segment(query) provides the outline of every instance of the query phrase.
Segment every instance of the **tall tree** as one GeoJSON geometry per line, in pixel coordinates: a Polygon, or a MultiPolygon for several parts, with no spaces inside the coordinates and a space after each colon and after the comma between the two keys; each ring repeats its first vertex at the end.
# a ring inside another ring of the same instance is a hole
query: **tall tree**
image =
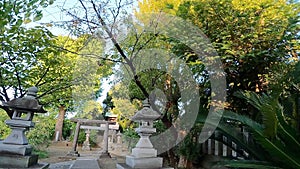
{"type": "MultiPolygon", "coordinates": [[[[223,61],[224,69],[227,75],[228,95],[228,101],[231,105],[231,108],[242,111],[241,100],[233,97],[233,93],[239,90],[251,90],[259,93],[264,92],[268,89],[270,80],[279,71],[281,73],[282,69],[278,70],[282,65],[293,60],[298,60],[299,36],[299,31],[298,26],[300,9],[299,4],[293,1],[270,1],[266,0],[260,1],[250,1],[246,0],[240,1],[232,0],[210,1],[212,0],[191,1],[171,2],[166,2],[157,5],[156,1],[146,0],[139,4],[140,13],[157,12],[161,11],[176,15],[191,22],[199,27],[203,32],[211,41],[223,61]]],[[[195,61],[195,58],[190,50],[184,46],[175,44],[172,50],[180,55],[184,52],[191,56],[189,61],[195,61]]],[[[250,112],[254,118],[255,113],[250,112]]]]}
{"type": "Polygon", "coordinates": [[[55,128],[54,138],[58,141],[62,140],[62,134],[63,124],[66,114],[66,110],[71,110],[73,105],[72,88],[75,84],[73,74],[74,76],[75,67],[77,63],[80,56],[79,55],[80,50],[84,47],[84,43],[88,37],[82,37],[75,39],[69,37],[63,36],[58,36],[55,40],[55,44],[52,46],[60,52],[55,55],[49,54],[48,57],[53,59],[49,62],[45,62],[31,71],[32,72],[37,72],[36,78],[32,85],[39,87],[40,91],[39,99],[45,106],[57,108],[58,114],[57,120],[55,128]],[[42,74],[37,73],[39,72],[43,72],[42,74]]]}
{"type": "MultiPolygon", "coordinates": [[[[146,0],[139,4],[140,15],[144,13],[161,11],[176,15],[193,23],[199,27],[209,38],[222,59],[225,71],[227,75],[227,83],[229,108],[240,113],[250,114],[253,118],[260,119],[259,114],[255,113],[256,109],[243,100],[237,98],[233,95],[236,91],[243,90],[251,90],[259,93],[266,92],[275,86],[269,85],[282,79],[275,77],[289,72],[287,68],[293,65],[291,63],[298,60],[299,48],[299,15],[300,9],[299,4],[292,1],[247,1],[249,0],[237,1],[233,0],[209,1],[204,0],[198,1],[182,1],[179,5],[175,2],[164,2],[160,4],[153,0],[146,0]]],[[[171,50],[179,56],[184,58],[192,65],[198,59],[189,48],[178,43],[173,43],[174,39],[169,39],[171,45],[171,50]]],[[[203,86],[209,88],[209,82],[203,86]]],[[[185,152],[194,151],[193,148],[189,150],[185,150],[185,152]]],[[[284,82],[281,87],[287,86],[284,82]]],[[[202,74],[203,78],[208,75],[202,74]]],[[[203,92],[202,97],[206,97],[203,92]]],[[[192,153],[186,153],[187,155],[192,153]]]]}
{"type": "MultiPolygon", "coordinates": [[[[110,75],[111,69],[111,63],[100,60],[95,56],[99,55],[103,52],[101,41],[96,41],[88,35],[84,35],[73,40],[71,37],[58,37],[56,47],[61,51],[57,65],[60,68],[55,67],[51,67],[45,79],[45,83],[41,82],[41,84],[48,84],[46,85],[41,85],[41,89],[46,91],[46,95],[42,100],[48,101],[53,106],[58,107],[59,111],[55,130],[55,139],[62,140],[62,135],[63,123],[67,110],[78,112],[78,114],[82,114],[83,112],[87,113],[90,111],[85,111],[88,104],[89,106],[95,107],[93,102],[98,96],[101,91],[100,86],[100,82],[101,78],[110,75]],[[57,132],[60,136],[56,136],[57,132]],[[51,95],[47,94],[48,91],[51,95]]],[[[97,115],[91,115],[95,118],[99,118],[97,115]]],[[[97,110],[101,108],[97,108],[97,110]]]]}

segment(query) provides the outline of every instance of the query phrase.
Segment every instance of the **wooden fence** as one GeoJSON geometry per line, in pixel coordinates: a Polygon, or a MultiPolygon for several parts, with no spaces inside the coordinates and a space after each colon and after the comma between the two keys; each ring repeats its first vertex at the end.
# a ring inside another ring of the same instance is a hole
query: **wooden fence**
{"type": "MultiPolygon", "coordinates": [[[[227,137],[217,130],[210,136],[210,138],[200,145],[201,149],[200,154],[205,154],[219,156],[232,158],[245,159],[253,159],[250,154],[241,147],[237,145],[234,141],[227,137]]],[[[233,131],[237,136],[238,134],[240,139],[241,137],[245,143],[250,144],[255,144],[251,135],[251,134],[242,128],[237,128],[233,131]]],[[[137,139],[135,139],[128,137],[124,136],[122,137],[123,143],[124,144],[125,144],[129,151],[133,148],[137,142],[137,139]]]]}
{"type": "MultiPolygon", "coordinates": [[[[248,152],[247,152],[241,147],[240,147],[233,141],[229,138],[224,135],[222,135],[217,129],[210,137],[210,138],[203,143],[202,142],[201,149],[201,153],[206,154],[218,156],[234,158],[245,159],[252,159],[248,152]]],[[[247,131],[237,128],[236,131],[231,131],[233,132],[237,132],[241,137],[245,143],[249,143],[253,142],[251,135],[247,131]]]]}

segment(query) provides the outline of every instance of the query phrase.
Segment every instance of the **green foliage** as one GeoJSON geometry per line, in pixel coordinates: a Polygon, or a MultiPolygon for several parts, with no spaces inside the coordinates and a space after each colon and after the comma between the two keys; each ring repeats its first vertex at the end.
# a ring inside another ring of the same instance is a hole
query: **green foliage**
{"type": "Polygon", "coordinates": [[[137,134],[133,128],[127,128],[127,129],[123,131],[123,135],[126,137],[133,138],[139,138],[138,134],[137,134]]]}
{"type": "Polygon", "coordinates": [[[9,118],[6,114],[1,108],[0,111],[0,139],[4,139],[10,134],[11,130],[5,123],[5,120],[9,119],[9,118]]]}
{"type": "MultiPolygon", "coordinates": [[[[97,131],[93,130],[91,130],[90,133],[90,145],[93,147],[97,145],[97,131]]],[[[78,144],[81,144],[82,145],[86,139],[86,137],[85,130],[81,129],[79,133],[78,140],[78,144]]],[[[73,140],[74,138],[74,133],[72,134],[70,139],[73,140]]]]}
{"type": "Polygon", "coordinates": [[[77,108],[77,112],[76,117],[80,118],[91,119],[103,119],[102,112],[102,108],[99,102],[98,102],[94,100],[91,100],[84,102],[82,106],[77,108]]]}
{"type": "Polygon", "coordinates": [[[262,114],[262,119],[264,127],[264,135],[269,138],[273,139],[276,135],[277,133],[278,123],[277,114],[283,112],[283,108],[279,105],[278,99],[278,95],[277,97],[271,97],[265,94],[264,93],[260,96],[255,93],[247,91],[245,92],[239,92],[234,95],[244,99],[245,99],[258,110],[260,110],[261,116],[262,114]]]}
{"type": "Polygon", "coordinates": [[[113,110],[112,109],[112,113],[118,115],[118,116],[117,120],[122,130],[126,128],[131,127],[130,124],[130,119],[134,114],[137,110],[135,103],[135,101],[130,102],[130,99],[125,97],[126,98],[122,98],[122,96],[118,95],[120,92],[124,92],[121,84],[119,84],[113,88],[112,93],[113,98],[112,101],[113,101],[115,106],[113,110]]]}
{"type": "Polygon", "coordinates": [[[29,131],[26,135],[30,144],[34,147],[35,150],[39,151],[44,149],[49,146],[53,137],[53,136],[55,129],[55,119],[52,117],[44,115],[35,115],[34,119],[33,120],[35,123],[35,127],[29,131]]]}
{"type": "Polygon", "coordinates": [[[69,119],[65,119],[63,123],[63,130],[62,130],[63,132],[62,137],[67,139],[68,137],[69,139],[72,133],[72,130],[75,129],[75,125],[74,122],[70,121],[69,119]]]}
{"type": "Polygon", "coordinates": [[[58,107],[62,105],[68,109],[72,109],[72,86],[76,84],[74,80],[73,75],[76,71],[75,67],[78,61],[79,57],[79,52],[84,45],[87,38],[88,37],[84,36],[74,39],[64,36],[59,36],[54,39],[54,43],[52,45],[59,52],[55,55],[49,53],[47,56],[48,60],[41,60],[40,66],[30,71],[32,72],[36,72],[35,77],[31,79],[31,85],[35,85],[40,89],[39,99],[43,105],[58,107]]]}
{"type": "Polygon", "coordinates": [[[103,102],[103,113],[102,113],[105,118],[106,114],[107,113],[115,107],[114,104],[113,100],[112,102],[112,97],[108,92],[106,96],[107,97],[103,100],[102,104],[103,102]]]}
{"type": "Polygon", "coordinates": [[[187,159],[191,161],[194,161],[202,155],[201,152],[201,145],[198,140],[199,136],[199,128],[201,128],[201,125],[198,124],[198,126],[195,126],[187,135],[184,139],[179,145],[178,152],[179,150],[179,154],[183,156],[187,159]]]}
{"type": "MultiPolygon", "coordinates": [[[[244,104],[242,100],[233,96],[233,93],[239,90],[246,90],[260,92],[265,92],[268,88],[268,81],[276,72],[279,65],[285,64],[293,58],[297,57],[296,50],[297,44],[293,42],[297,40],[299,30],[297,24],[299,20],[299,4],[285,1],[251,0],[253,1],[245,0],[241,1],[235,0],[203,0],[201,1],[186,1],[178,7],[177,15],[192,22],[200,28],[211,41],[223,62],[224,69],[227,75],[228,93],[228,100],[231,104],[230,106],[236,110],[243,111],[244,104]],[[291,53],[295,54],[293,57],[291,53]]],[[[246,114],[253,114],[253,118],[257,114],[248,108],[246,114]]]]}
{"type": "Polygon", "coordinates": [[[34,67],[39,67],[41,63],[40,60],[47,60],[47,56],[51,54],[55,55],[56,51],[51,46],[53,43],[52,39],[53,35],[45,27],[38,26],[31,28],[26,28],[23,23],[24,22],[30,20],[39,20],[42,16],[41,7],[46,7],[53,2],[45,0],[27,1],[18,0],[14,1],[0,1],[0,11],[2,18],[0,22],[0,39],[2,43],[0,51],[2,54],[0,58],[0,75],[1,94],[0,100],[5,101],[10,101],[7,91],[13,91],[14,97],[23,96],[25,93],[25,89],[29,87],[29,81],[38,73],[32,70],[34,67]]]}
{"type": "Polygon", "coordinates": [[[34,154],[38,155],[39,159],[48,158],[49,156],[48,152],[44,150],[38,150],[34,149],[33,151],[33,155],[34,154]]]}

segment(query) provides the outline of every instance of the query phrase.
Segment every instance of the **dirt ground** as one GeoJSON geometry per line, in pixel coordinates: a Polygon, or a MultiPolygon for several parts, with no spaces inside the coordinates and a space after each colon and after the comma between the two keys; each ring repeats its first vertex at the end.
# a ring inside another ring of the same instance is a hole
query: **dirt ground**
{"type": "MultiPolygon", "coordinates": [[[[65,158],[64,158],[67,154],[68,152],[72,150],[72,143],[68,142],[53,142],[46,150],[48,153],[48,158],[39,159],[40,162],[50,163],[57,163],[69,160],[65,158]]],[[[71,160],[73,159],[68,159],[71,160]]]]}
{"type": "MultiPolygon", "coordinates": [[[[59,165],[56,164],[65,164],[69,162],[72,163],[75,159],[76,161],[76,157],[67,157],[68,152],[72,150],[72,143],[68,142],[54,142],[46,149],[48,153],[48,158],[39,159],[40,164],[41,163],[46,163],[50,164],[50,169],[52,165],[53,167],[51,168],[66,168],[59,165]]],[[[106,169],[112,169],[116,168],[116,163],[120,163],[125,162],[125,156],[129,153],[126,151],[118,151],[121,149],[110,149],[110,151],[109,152],[112,158],[106,159],[100,159],[99,161],[101,168],[106,169]]],[[[91,151],[83,151],[81,147],[79,146],[78,145],[77,150],[80,155],[77,159],[80,158],[88,158],[86,159],[95,158],[99,158],[102,149],[100,148],[92,148],[91,151]]]]}

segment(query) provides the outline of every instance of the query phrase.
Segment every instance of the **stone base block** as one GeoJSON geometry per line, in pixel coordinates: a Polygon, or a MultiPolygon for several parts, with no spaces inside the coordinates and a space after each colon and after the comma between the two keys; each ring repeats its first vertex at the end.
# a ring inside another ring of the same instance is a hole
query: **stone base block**
{"type": "Polygon", "coordinates": [[[0,154],[13,154],[25,156],[26,155],[30,155],[32,151],[32,146],[28,145],[17,145],[9,144],[5,144],[2,142],[0,142],[0,154]]]}
{"type": "Polygon", "coordinates": [[[111,158],[111,157],[110,153],[106,152],[101,152],[99,158],[111,158]]]}
{"type": "MultiPolygon", "coordinates": [[[[134,169],[132,168],[126,164],[124,163],[117,163],[117,167],[116,165],[117,169],[134,169]]],[[[163,167],[161,168],[158,169],[173,169],[175,168],[165,167],[163,167]]],[[[152,168],[147,168],[150,169],[154,169],[152,168]]]]}
{"type": "Polygon", "coordinates": [[[69,151],[66,156],[69,157],[80,157],[80,153],[79,155],[78,151],[69,151]]]}
{"type": "Polygon", "coordinates": [[[80,159],[82,160],[77,160],[73,163],[74,164],[70,166],[70,169],[86,169],[84,168],[93,169],[100,169],[100,166],[97,160],[95,159],[80,159]]]}
{"type": "Polygon", "coordinates": [[[29,155],[25,156],[15,155],[4,154],[0,154],[0,168],[28,168],[32,166],[37,165],[38,160],[38,156],[36,155],[29,155]]]}
{"type": "Polygon", "coordinates": [[[130,167],[136,169],[158,169],[162,168],[163,164],[163,158],[157,157],[155,157],[139,158],[129,155],[131,156],[126,156],[126,164],[130,167]]]}
{"type": "Polygon", "coordinates": [[[136,157],[142,158],[147,157],[156,157],[157,155],[157,150],[156,150],[153,148],[133,148],[132,151],[132,155],[136,157]]]}

